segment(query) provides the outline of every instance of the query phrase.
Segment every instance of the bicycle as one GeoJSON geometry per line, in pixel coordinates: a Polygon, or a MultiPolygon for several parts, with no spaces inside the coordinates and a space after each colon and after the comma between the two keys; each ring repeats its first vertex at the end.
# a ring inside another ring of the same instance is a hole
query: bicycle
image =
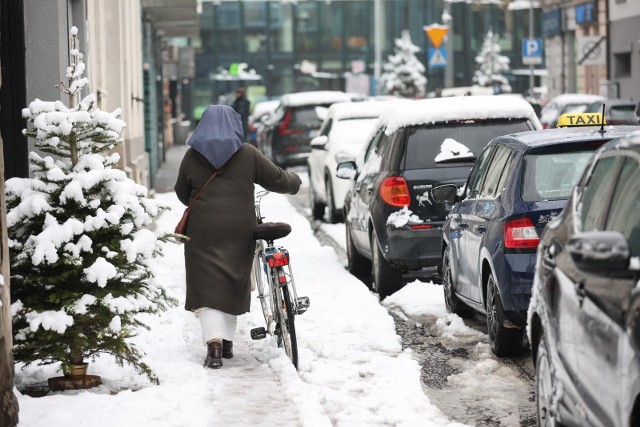
{"type": "Polygon", "coordinates": [[[285,352],[295,367],[298,368],[298,357],[297,340],[295,328],[295,316],[303,314],[309,308],[310,302],[309,297],[298,297],[297,294],[288,250],[283,246],[274,244],[275,240],[287,236],[291,231],[290,225],[282,222],[264,222],[260,210],[261,199],[270,192],[265,190],[257,193],[255,205],[257,222],[257,226],[254,232],[254,238],[256,242],[253,271],[256,287],[264,316],[266,327],[259,327],[251,330],[251,338],[255,340],[265,338],[267,334],[276,337],[278,347],[284,347],[285,352]]]}

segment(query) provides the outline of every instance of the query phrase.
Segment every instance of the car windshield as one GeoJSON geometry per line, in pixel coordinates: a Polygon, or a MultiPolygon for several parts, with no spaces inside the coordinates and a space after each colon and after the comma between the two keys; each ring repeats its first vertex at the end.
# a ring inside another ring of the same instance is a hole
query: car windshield
{"type": "Polygon", "coordinates": [[[407,146],[405,158],[405,169],[419,169],[432,168],[441,166],[445,167],[453,163],[473,163],[483,149],[494,137],[524,131],[531,130],[527,120],[511,120],[501,119],[499,120],[471,120],[443,123],[427,126],[414,127],[409,129],[407,146]]]}
{"type": "Polygon", "coordinates": [[[567,199],[581,176],[585,166],[593,153],[592,149],[587,151],[537,154],[525,155],[524,160],[524,170],[522,192],[522,200],[528,202],[550,200],[567,199]]]}

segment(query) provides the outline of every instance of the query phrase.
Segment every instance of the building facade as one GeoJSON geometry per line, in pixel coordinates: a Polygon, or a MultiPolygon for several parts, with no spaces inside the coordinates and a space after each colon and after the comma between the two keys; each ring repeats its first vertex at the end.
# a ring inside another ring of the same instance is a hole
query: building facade
{"type": "Polygon", "coordinates": [[[640,1],[634,0],[543,0],[542,25],[548,74],[547,83],[549,97],[564,93],[583,93],[598,94],[612,98],[640,96],[640,59],[639,55],[640,23],[640,1]]]}
{"type": "MultiPolygon", "coordinates": [[[[509,9],[509,1],[500,2],[490,1],[454,2],[414,0],[342,0],[336,1],[300,0],[293,2],[274,0],[203,1],[200,18],[201,42],[196,54],[196,83],[194,107],[198,108],[211,103],[226,102],[225,95],[230,94],[238,84],[248,85],[251,100],[304,90],[346,90],[358,75],[367,75],[369,84],[358,85],[362,93],[375,94],[376,39],[380,41],[382,63],[394,52],[394,40],[400,37],[402,30],[408,29],[414,44],[421,49],[417,56],[427,68],[428,92],[445,86],[445,68],[429,68],[430,43],[423,27],[447,19],[452,29],[450,35],[453,54],[447,53],[449,64],[453,64],[453,86],[470,86],[476,66],[475,57],[489,28],[499,34],[502,53],[510,57],[512,69],[523,72],[509,75],[514,91],[523,91],[529,87],[526,67],[522,65],[521,40],[528,35],[528,9],[509,9]],[[376,29],[376,2],[379,6],[380,22],[376,29]],[[446,6],[449,14],[443,16],[446,6]]],[[[535,22],[539,22],[539,8],[535,8],[535,22]]],[[[534,32],[539,35],[539,27],[534,32]]]]}
{"type": "Polygon", "coordinates": [[[608,82],[607,89],[619,97],[630,97],[640,100],[640,1],[634,0],[608,0],[609,16],[608,82]]]}

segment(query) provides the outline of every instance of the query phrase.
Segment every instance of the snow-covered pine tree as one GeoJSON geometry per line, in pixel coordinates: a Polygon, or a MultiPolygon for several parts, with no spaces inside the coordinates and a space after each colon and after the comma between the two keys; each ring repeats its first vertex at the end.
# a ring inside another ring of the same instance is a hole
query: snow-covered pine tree
{"type": "Polygon", "coordinates": [[[425,72],[425,66],[416,58],[416,53],[420,52],[420,48],[412,43],[409,30],[403,30],[401,38],[395,40],[395,54],[388,57],[388,62],[383,65],[384,71],[380,77],[379,86],[379,93],[385,95],[397,95],[407,97],[420,97],[425,95],[426,91],[427,79],[424,74],[425,72]]]}
{"type": "Polygon", "coordinates": [[[29,158],[33,178],[12,178],[6,182],[11,270],[11,288],[15,359],[19,362],[45,364],[61,362],[63,372],[67,373],[71,365],[85,362],[101,353],[113,355],[120,366],[127,363],[156,383],[158,378],[141,359],[145,355],[128,341],[141,328],[148,328],[139,317],[140,313],[158,313],[177,303],[156,282],[148,264],[150,259],[161,254],[160,242],[168,240],[168,236],[157,236],[146,228],[163,208],[147,197],[147,189],[127,177],[124,171],[114,168],[120,155],[105,153],[122,142],[121,134],[125,126],[119,108],[111,113],[95,108],[96,97],[92,94],[80,100],[80,92],[89,82],[83,76],[85,65],[77,48],[77,27],[70,29],[70,65],[65,73],[69,84],[60,83],[57,87],[70,98],[68,107],[62,101],[44,102],[36,98],[22,114],[32,126],[24,131],[42,152],[53,154],[56,158],[31,152],[29,158]]]}
{"type": "Polygon", "coordinates": [[[512,89],[505,75],[510,69],[510,62],[509,58],[501,54],[501,48],[498,42],[500,36],[489,29],[486,35],[482,45],[480,53],[475,58],[478,68],[475,72],[473,78],[473,82],[483,87],[492,87],[496,93],[510,93],[512,89]]]}

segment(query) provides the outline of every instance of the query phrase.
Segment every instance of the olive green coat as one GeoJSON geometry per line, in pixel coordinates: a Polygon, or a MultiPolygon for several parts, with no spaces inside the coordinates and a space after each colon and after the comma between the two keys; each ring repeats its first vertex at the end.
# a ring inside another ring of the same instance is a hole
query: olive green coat
{"type": "MultiPolygon", "coordinates": [[[[184,244],[186,275],[186,310],[208,307],[237,316],[250,310],[250,275],[255,244],[253,233],[256,223],[254,200],[254,183],[274,192],[296,194],[302,182],[298,175],[283,170],[275,165],[250,144],[244,144],[227,163],[193,204],[186,233],[190,240],[184,244]]],[[[186,206],[216,169],[204,157],[191,147],[185,154],[180,167],[175,189],[177,196],[186,206]]]]}

